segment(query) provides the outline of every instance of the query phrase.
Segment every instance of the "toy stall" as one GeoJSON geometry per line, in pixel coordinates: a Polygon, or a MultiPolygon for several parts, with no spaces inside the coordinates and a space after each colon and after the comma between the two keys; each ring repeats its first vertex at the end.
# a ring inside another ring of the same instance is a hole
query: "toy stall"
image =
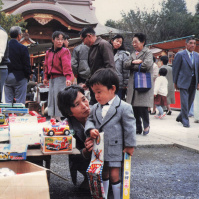
{"type": "Polygon", "coordinates": [[[62,178],[62,177],[50,170],[50,165],[51,155],[58,154],[77,154],[81,153],[76,148],[76,141],[73,136],[73,132],[69,127],[67,120],[58,123],[54,118],[46,122],[46,118],[34,111],[30,111],[24,104],[5,104],[1,103],[0,106],[0,184],[4,186],[0,186],[1,198],[18,198],[22,199],[27,197],[31,199],[39,198],[50,199],[48,181],[50,172],[62,178]],[[42,166],[45,161],[45,167],[42,166]]]}

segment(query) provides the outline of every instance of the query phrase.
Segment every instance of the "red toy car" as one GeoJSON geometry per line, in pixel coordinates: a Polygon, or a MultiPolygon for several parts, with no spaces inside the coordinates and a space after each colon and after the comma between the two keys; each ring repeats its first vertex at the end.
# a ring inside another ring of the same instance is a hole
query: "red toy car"
{"type": "Polygon", "coordinates": [[[61,123],[57,122],[59,123],[53,122],[55,121],[51,119],[51,126],[47,127],[44,127],[43,130],[44,134],[49,136],[60,135],[69,135],[70,133],[70,129],[68,124],[66,124],[66,122],[61,123]]]}
{"type": "Polygon", "coordinates": [[[67,149],[69,145],[68,141],[67,143],[67,139],[65,136],[62,140],[62,141],[55,140],[54,143],[48,144],[47,144],[46,148],[50,150],[58,150],[56,151],[63,149],[67,149]]]}

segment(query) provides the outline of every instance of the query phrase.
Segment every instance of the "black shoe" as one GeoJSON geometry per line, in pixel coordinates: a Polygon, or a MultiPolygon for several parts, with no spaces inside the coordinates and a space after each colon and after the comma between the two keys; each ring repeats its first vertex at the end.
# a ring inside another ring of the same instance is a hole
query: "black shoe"
{"type": "Polygon", "coordinates": [[[176,118],[177,123],[178,122],[181,122],[182,124],[182,120],[178,118],[176,118]]]}
{"type": "Polygon", "coordinates": [[[169,111],[168,110],[167,115],[171,115],[172,113],[173,112],[169,111]]]}
{"type": "Polygon", "coordinates": [[[136,130],[136,134],[142,134],[142,129],[140,130],[136,130]]]}
{"type": "Polygon", "coordinates": [[[156,114],[156,110],[155,112],[151,112],[151,115],[155,115],[156,114]]]}

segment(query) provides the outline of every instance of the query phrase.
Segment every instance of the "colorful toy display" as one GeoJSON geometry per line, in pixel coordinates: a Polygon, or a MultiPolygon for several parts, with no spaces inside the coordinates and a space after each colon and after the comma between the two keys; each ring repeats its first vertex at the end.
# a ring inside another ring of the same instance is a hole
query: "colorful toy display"
{"type": "Polygon", "coordinates": [[[0,147],[0,160],[26,160],[27,145],[17,145],[5,144],[1,144],[0,147]]]}
{"type": "Polygon", "coordinates": [[[48,136],[61,135],[69,135],[70,133],[70,129],[68,124],[67,121],[64,120],[63,122],[56,122],[56,121],[54,118],[50,120],[50,125],[48,127],[44,127],[43,130],[44,134],[48,136]]]}
{"type": "Polygon", "coordinates": [[[42,139],[41,144],[42,148],[42,152],[45,153],[59,153],[68,152],[72,152],[73,146],[72,140],[73,140],[72,136],[53,136],[51,137],[47,136],[43,136],[42,139]]]}
{"type": "Polygon", "coordinates": [[[129,154],[125,153],[124,156],[124,164],[123,179],[123,194],[122,199],[130,199],[130,184],[131,168],[131,156],[129,154]]]}
{"type": "Polygon", "coordinates": [[[89,166],[87,170],[87,173],[89,181],[89,185],[92,199],[101,199],[105,198],[103,183],[102,178],[102,173],[104,161],[104,133],[100,133],[100,135],[94,142],[94,144],[92,152],[91,161],[89,166]]]}

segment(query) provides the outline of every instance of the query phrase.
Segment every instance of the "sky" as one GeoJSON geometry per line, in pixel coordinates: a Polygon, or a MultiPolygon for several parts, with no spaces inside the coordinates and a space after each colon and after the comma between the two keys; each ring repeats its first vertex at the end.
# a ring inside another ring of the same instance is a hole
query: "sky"
{"type": "MultiPolygon", "coordinates": [[[[95,0],[94,2],[93,0],[93,5],[96,9],[96,14],[97,18],[101,24],[105,24],[105,22],[109,19],[116,20],[120,20],[121,18],[121,14],[119,14],[123,11],[126,13],[128,13],[130,9],[136,9],[136,7],[139,7],[142,11],[142,9],[146,9],[150,10],[150,9],[154,3],[155,9],[160,10],[161,7],[158,5],[163,1],[161,0],[95,0]]],[[[186,0],[187,6],[188,11],[194,13],[195,13],[195,6],[199,1],[199,0],[186,0]]]]}

